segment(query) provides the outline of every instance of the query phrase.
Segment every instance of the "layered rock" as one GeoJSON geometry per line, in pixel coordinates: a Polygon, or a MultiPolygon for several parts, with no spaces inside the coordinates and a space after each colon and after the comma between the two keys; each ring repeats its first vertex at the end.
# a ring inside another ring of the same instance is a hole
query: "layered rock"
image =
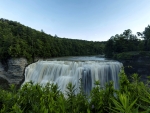
{"type": "Polygon", "coordinates": [[[134,58],[130,60],[118,60],[123,63],[125,71],[128,76],[132,75],[133,73],[137,73],[140,77],[140,79],[144,82],[148,81],[147,80],[147,76],[150,76],[150,57],[144,56],[142,57],[140,57],[134,58]]]}
{"type": "Polygon", "coordinates": [[[5,82],[4,81],[6,82],[4,83],[8,82],[8,84],[14,84],[19,85],[21,81],[22,82],[24,79],[24,70],[27,64],[27,60],[24,58],[12,58],[14,59],[9,59],[7,62],[3,63],[0,62],[0,82],[2,83],[1,81],[5,82]]]}

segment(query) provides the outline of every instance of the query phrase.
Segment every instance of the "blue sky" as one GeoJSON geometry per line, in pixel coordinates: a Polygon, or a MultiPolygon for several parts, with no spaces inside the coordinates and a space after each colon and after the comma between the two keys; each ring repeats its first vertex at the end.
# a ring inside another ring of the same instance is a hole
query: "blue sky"
{"type": "Polygon", "coordinates": [[[19,22],[34,29],[38,30],[42,29],[45,33],[50,34],[54,36],[55,34],[60,37],[70,38],[75,39],[79,39],[93,41],[105,41],[116,34],[120,34],[127,29],[131,29],[134,34],[137,32],[142,32],[150,23],[150,0],[0,0],[0,18],[3,18],[19,22]]]}

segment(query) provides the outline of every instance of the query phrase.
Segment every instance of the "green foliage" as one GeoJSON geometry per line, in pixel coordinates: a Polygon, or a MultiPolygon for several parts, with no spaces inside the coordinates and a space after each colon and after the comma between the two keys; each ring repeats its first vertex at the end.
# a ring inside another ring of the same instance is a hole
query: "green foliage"
{"type": "Polygon", "coordinates": [[[91,103],[90,101],[91,111],[95,112],[106,113],[110,112],[110,109],[109,109],[111,106],[112,105],[111,102],[110,98],[114,98],[114,93],[115,91],[113,87],[113,82],[110,82],[105,85],[105,88],[100,87],[100,85],[99,81],[96,81],[95,84],[96,86],[92,89],[90,97],[91,103]]]}
{"type": "Polygon", "coordinates": [[[78,94],[74,94],[77,89],[76,90],[74,85],[70,83],[67,85],[67,89],[65,95],[60,91],[57,85],[53,84],[48,84],[44,86],[38,85],[39,84],[34,84],[31,82],[24,84],[18,91],[13,84],[9,87],[11,88],[7,90],[0,89],[0,112],[3,113],[61,113],[59,112],[66,113],[100,113],[149,113],[150,111],[150,96],[149,79],[145,85],[142,81],[141,83],[140,80],[137,74],[132,75],[130,80],[129,81],[124,71],[125,70],[121,70],[120,75],[120,84],[119,86],[120,88],[116,90],[113,86],[113,82],[106,83],[104,87],[101,87],[99,81],[95,81],[95,86],[92,90],[90,95],[85,95],[81,88],[80,92],[78,94]]]}
{"type": "Polygon", "coordinates": [[[144,57],[142,58],[146,57],[150,57],[150,52],[148,51],[133,51],[129,52],[124,52],[116,54],[113,55],[114,60],[115,59],[122,60],[132,60],[137,59],[141,57],[144,57]]]}
{"type": "Polygon", "coordinates": [[[131,60],[132,59],[132,55],[124,52],[123,53],[119,53],[114,55],[113,57],[114,59],[125,60],[131,60]]]}
{"type": "MultiPolygon", "coordinates": [[[[113,57],[119,59],[132,59],[132,55],[130,54],[124,54],[124,52],[140,51],[148,51],[146,52],[150,51],[150,26],[149,24],[142,33],[140,32],[136,32],[138,33],[136,34],[145,40],[142,40],[138,39],[136,35],[133,35],[131,30],[130,29],[126,30],[121,34],[120,35],[116,34],[116,35],[111,37],[107,42],[105,48],[105,53],[106,57],[111,58],[113,57]]],[[[143,53],[141,52],[141,56],[142,55],[146,54],[143,52],[143,53]]]]}
{"type": "Polygon", "coordinates": [[[109,58],[113,57],[114,51],[114,43],[112,39],[109,39],[106,44],[105,47],[105,56],[109,58]]]}
{"type": "Polygon", "coordinates": [[[112,107],[112,111],[116,113],[121,113],[119,112],[124,113],[133,113],[133,112],[135,109],[133,107],[135,104],[137,100],[137,99],[133,101],[130,102],[130,96],[126,94],[122,93],[124,94],[118,93],[117,99],[113,98],[111,98],[112,101],[115,106],[116,107],[112,107]]]}
{"type": "Polygon", "coordinates": [[[75,110],[76,106],[74,102],[75,102],[75,96],[76,98],[75,93],[76,88],[75,90],[75,85],[74,85],[71,83],[70,82],[67,86],[67,90],[69,91],[66,91],[67,99],[67,107],[68,111],[69,109],[73,111],[71,112],[75,112],[75,110]]]}
{"type": "Polygon", "coordinates": [[[60,38],[57,36],[52,36],[45,33],[44,32],[43,30],[39,31],[33,29],[23,25],[17,22],[11,21],[4,19],[0,19],[0,60],[9,59],[7,58],[14,57],[24,57],[28,59],[30,61],[29,62],[34,60],[34,58],[46,58],[62,56],[69,56],[88,55],[93,55],[102,54],[104,53],[103,49],[104,49],[105,42],[97,42],[81,40],[74,39],[60,38]]]}
{"type": "Polygon", "coordinates": [[[143,35],[144,41],[144,47],[146,48],[143,48],[147,51],[150,51],[150,25],[149,25],[145,28],[145,32],[144,30],[143,33],[144,37],[143,35]]]}
{"type": "Polygon", "coordinates": [[[128,30],[126,30],[121,34],[120,35],[116,34],[116,35],[111,37],[107,42],[105,48],[105,53],[106,57],[108,57],[112,58],[112,57],[120,59],[122,58],[123,59],[131,59],[130,56],[130,54],[125,54],[125,57],[124,54],[120,54],[119,53],[129,52],[136,51],[144,51],[144,41],[137,38],[137,36],[132,34],[132,32],[129,28],[128,30]],[[118,56],[115,54],[119,54],[118,56]]]}

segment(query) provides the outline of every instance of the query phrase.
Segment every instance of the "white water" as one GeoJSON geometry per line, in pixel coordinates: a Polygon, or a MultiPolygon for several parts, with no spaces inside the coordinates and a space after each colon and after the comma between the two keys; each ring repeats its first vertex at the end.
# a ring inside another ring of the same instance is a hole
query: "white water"
{"type": "Polygon", "coordinates": [[[42,85],[44,85],[48,83],[57,83],[61,91],[65,93],[66,89],[66,85],[70,82],[75,85],[76,89],[77,87],[76,93],[80,92],[79,91],[80,82],[82,81],[83,85],[83,90],[84,88],[85,93],[89,94],[91,90],[94,86],[95,81],[100,81],[102,87],[104,86],[106,82],[110,81],[114,81],[114,86],[117,90],[118,88],[118,81],[119,79],[118,74],[122,66],[122,64],[118,62],[106,61],[108,62],[96,61],[84,61],[80,62],[76,61],[39,61],[37,62],[32,64],[27,67],[26,66],[25,75],[25,79],[24,83],[32,81],[34,84],[38,83],[42,85]]]}

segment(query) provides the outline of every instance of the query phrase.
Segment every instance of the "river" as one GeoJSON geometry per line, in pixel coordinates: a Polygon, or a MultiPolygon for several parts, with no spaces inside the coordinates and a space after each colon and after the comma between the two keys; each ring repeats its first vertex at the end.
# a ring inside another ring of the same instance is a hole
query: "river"
{"type": "Polygon", "coordinates": [[[83,89],[87,95],[88,94],[89,94],[91,90],[95,85],[95,81],[99,81],[101,85],[101,87],[105,87],[105,84],[110,81],[113,81],[114,83],[114,88],[117,89],[118,89],[118,82],[119,78],[118,75],[122,66],[122,63],[118,62],[119,61],[108,60],[101,56],[81,56],[77,57],[64,57],[48,59],[43,61],[39,61],[29,65],[25,70],[25,79],[24,83],[32,81],[34,84],[39,83],[37,84],[45,85],[48,83],[53,83],[58,85],[60,90],[64,93],[65,93],[67,84],[71,82],[75,87],[77,89],[75,93],[77,93],[79,92],[80,82],[82,83],[83,89]]]}

